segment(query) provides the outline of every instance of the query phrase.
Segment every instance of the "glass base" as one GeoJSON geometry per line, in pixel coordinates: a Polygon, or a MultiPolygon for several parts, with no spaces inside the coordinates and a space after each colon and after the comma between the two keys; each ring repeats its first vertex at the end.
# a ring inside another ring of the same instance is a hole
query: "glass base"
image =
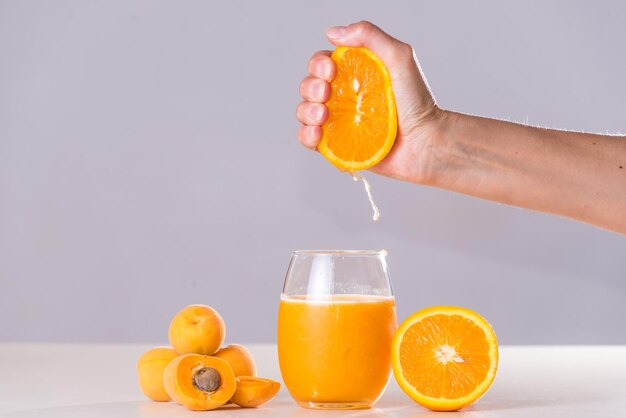
{"type": "Polygon", "coordinates": [[[309,409],[328,410],[344,410],[365,409],[369,409],[372,405],[367,403],[357,402],[310,402],[298,401],[299,406],[309,409]]]}

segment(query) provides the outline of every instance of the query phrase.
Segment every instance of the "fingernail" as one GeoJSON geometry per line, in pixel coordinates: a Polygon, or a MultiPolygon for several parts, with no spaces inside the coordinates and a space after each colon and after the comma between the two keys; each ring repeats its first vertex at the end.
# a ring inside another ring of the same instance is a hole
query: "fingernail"
{"type": "Polygon", "coordinates": [[[347,31],[347,27],[345,26],[337,26],[333,27],[330,27],[327,31],[326,33],[328,38],[333,39],[339,39],[343,37],[346,33],[347,31]]]}
{"type": "Polygon", "coordinates": [[[311,108],[310,113],[311,118],[315,120],[319,120],[322,116],[323,112],[323,108],[322,110],[321,106],[315,106],[311,108]]]}
{"type": "Polygon", "coordinates": [[[325,86],[323,83],[319,83],[319,82],[315,84],[313,88],[313,95],[316,99],[320,99],[323,97],[325,90],[325,86]]]}
{"type": "Polygon", "coordinates": [[[323,62],[321,62],[317,65],[316,69],[318,75],[325,80],[328,80],[330,73],[330,67],[323,62]]]}

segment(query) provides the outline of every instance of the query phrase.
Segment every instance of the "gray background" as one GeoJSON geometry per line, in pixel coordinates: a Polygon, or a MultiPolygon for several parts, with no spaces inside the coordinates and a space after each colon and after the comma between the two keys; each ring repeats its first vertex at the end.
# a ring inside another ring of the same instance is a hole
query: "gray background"
{"type": "Polygon", "coordinates": [[[327,26],[368,18],[414,46],[441,107],[552,127],[616,133],[626,127],[626,6],[617,2],[386,2],[364,1],[268,2],[60,1],[54,2],[0,1],[0,341],[164,342],[170,317],[185,304],[206,303],[220,310],[227,323],[230,342],[274,342],[277,304],[291,250],[305,248],[387,248],[401,319],[421,307],[436,304],[459,304],[478,310],[491,321],[502,343],[626,343],[626,238],[572,221],[369,175],[383,218],[374,224],[363,189],[316,154],[303,149],[296,141],[295,105],[299,102],[298,86],[312,52],[329,47],[323,33],[327,26]]]}

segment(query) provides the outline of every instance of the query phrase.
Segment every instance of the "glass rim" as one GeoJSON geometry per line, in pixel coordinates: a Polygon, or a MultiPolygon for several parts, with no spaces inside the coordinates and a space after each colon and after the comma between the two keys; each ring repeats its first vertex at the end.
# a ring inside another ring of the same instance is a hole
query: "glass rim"
{"type": "Polygon", "coordinates": [[[291,253],[295,256],[300,255],[316,255],[349,256],[384,256],[388,255],[387,250],[383,249],[375,250],[371,249],[359,250],[331,249],[317,249],[315,250],[295,250],[291,253]]]}

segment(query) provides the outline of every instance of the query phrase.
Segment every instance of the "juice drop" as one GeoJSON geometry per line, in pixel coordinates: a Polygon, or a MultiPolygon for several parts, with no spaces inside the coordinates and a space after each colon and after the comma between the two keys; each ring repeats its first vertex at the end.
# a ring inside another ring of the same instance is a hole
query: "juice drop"
{"type": "Polygon", "coordinates": [[[373,211],[373,218],[372,216],[373,221],[378,221],[380,217],[380,213],[378,208],[373,199],[373,196],[371,191],[371,187],[369,183],[364,176],[357,171],[351,171],[350,174],[355,182],[362,181],[370,203],[373,211]]]}

